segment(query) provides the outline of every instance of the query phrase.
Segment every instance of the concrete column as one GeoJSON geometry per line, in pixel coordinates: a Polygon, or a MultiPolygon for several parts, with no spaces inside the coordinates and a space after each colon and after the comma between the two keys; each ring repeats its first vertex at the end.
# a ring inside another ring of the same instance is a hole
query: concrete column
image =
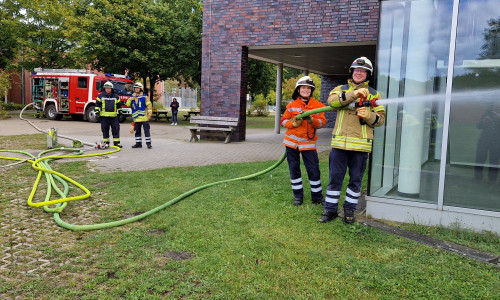
{"type": "MultiPolygon", "coordinates": [[[[420,193],[420,183],[422,159],[424,141],[425,115],[425,105],[422,101],[414,102],[406,101],[403,106],[403,112],[400,157],[398,184],[398,191],[402,196],[418,198],[420,193]]],[[[433,4],[432,0],[426,0],[411,2],[411,7],[407,53],[406,54],[406,71],[404,91],[404,97],[418,96],[427,94],[427,89],[429,50],[431,23],[432,18],[422,18],[422,16],[430,16],[433,12],[433,4]]]]}
{"type": "Polygon", "coordinates": [[[276,134],[280,134],[280,125],[281,115],[282,93],[282,83],[283,65],[284,64],[281,63],[277,64],[277,73],[276,94],[276,100],[275,121],[275,132],[276,134]]]}

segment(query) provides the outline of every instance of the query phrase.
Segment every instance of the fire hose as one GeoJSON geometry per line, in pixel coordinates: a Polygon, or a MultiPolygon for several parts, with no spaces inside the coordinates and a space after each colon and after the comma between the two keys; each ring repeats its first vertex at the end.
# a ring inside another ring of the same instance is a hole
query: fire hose
{"type": "MultiPolygon", "coordinates": [[[[54,213],[54,219],[57,224],[63,228],[75,231],[84,230],[95,230],[116,227],[141,220],[158,212],[200,191],[213,186],[225,183],[254,178],[267,173],[276,168],[286,159],[286,151],[279,160],[269,167],[261,171],[255,173],[240,177],[223,180],[210,183],[194,188],[184,193],[165,203],[139,215],[124,219],[110,222],[86,225],[78,225],[68,223],[62,220],[60,214],[69,202],[89,198],[91,194],[89,190],[81,184],[74,180],[54,170],[49,166],[49,162],[53,160],[67,158],[75,158],[105,155],[120,151],[120,147],[110,146],[116,149],[107,152],[91,154],[83,154],[83,150],[64,147],[46,150],[42,152],[36,157],[29,153],[21,151],[11,150],[0,150],[0,152],[9,152],[20,153],[29,157],[27,159],[12,157],[6,157],[0,156],[0,159],[16,160],[22,162],[27,161],[32,164],[32,168],[38,171],[37,177],[32,190],[28,199],[28,205],[35,207],[43,207],[46,212],[54,213]],[[44,174],[47,182],[46,196],[44,202],[33,202],[42,174],[44,174]],[[69,189],[68,182],[76,186],[84,192],[84,195],[68,197],[69,189]],[[72,155],[56,155],[43,157],[44,154],[55,151],[66,151],[77,152],[72,155]],[[54,200],[50,200],[52,197],[52,188],[61,198],[54,200]],[[63,191],[57,186],[56,181],[63,185],[63,191]],[[48,205],[55,205],[55,208],[49,208],[48,205]]],[[[321,108],[308,111],[302,113],[296,117],[298,120],[313,114],[334,110],[329,105],[321,108]]],[[[375,100],[373,100],[371,105],[375,104],[375,100]]]]}

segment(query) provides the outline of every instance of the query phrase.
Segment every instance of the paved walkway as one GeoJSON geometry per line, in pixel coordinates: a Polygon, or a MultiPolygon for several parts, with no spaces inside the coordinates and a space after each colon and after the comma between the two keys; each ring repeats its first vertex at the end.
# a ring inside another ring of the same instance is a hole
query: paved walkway
{"type": "MultiPolygon", "coordinates": [[[[132,149],[131,147],[135,142],[134,136],[129,133],[130,122],[121,124],[121,140],[123,147],[121,151],[110,155],[88,158],[100,171],[114,171],[118,170],[127,171],[183,166],[197,166],[228,163],[278,160],[283,154],[285,147],[281,144],[286,129],[282,128],[280,134],[274,133],[274,129],[246,129],[246,141],[225,144],[221,141],[211,141],[189,142],[190,131],[182,126],[172,126],[164,122],[151,121],[151,133],[153,148],[132,149]]],[[[57,128],[58,135],[70,137],[86,142],[93,143],[102,140],[99,123],[91,123],[84,121],[74,121],[70,119],[55,121],[30,117],[24,117],[40,129],[46,131],[53,127],[57,128]]],[[[0,136],[40,133],[26,121],[13,114],[11,119],[0,120],[0,136]]],[[[330,147],[331,128],[324,128],[317,131],[319,137],[318,142],[318,151],[328,151],[330,147]]],[[[67,146],[72,145],[70,140],[59,138],[58,142],[67,146]]],[[[103,150],[92,150],[90,153],[103,150]]]]}

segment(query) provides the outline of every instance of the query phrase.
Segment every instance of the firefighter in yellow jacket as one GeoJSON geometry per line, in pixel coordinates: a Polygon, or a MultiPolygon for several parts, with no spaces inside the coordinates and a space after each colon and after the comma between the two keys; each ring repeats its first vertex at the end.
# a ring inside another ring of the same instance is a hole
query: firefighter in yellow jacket
{"type": "Polygon", "coordinates": [[[385,118],[385,111],[383,106],[367,107],[355,107],[361,99],[371,100],[380,99],[379,93],[368,85],[373,69],[371,61],[365,57],[360,57],[351,64],[350,71],[350,78],[347,84],[338,86],[331,91],[328,98],[328,104],[336,110],[337,114],[331,142],[332,149],[330,153],[329,162],[330,179],[325,197],[324,211],[318,222],[324,223],[335,219],[338,215],[338,204],[345,175],[348,167],[349,171],[349,182],[347,187],[345,201],[343,205],[345,223],[351,223],[355,221],[354,214],[361,192],[362,179],[366,168],[367,159],[372,147],[373,135],[373,128],[384,124],[385,118]]]}
{"type": "Polygon", "coordinates": [[[148,149],[152,149],[150,130],[150,125],[149,121],[152,116],[152,105],[146,93],[144,93],[144,87],[140,82],[136,82],[133,87],[135,91],[132,96],[127,100],[126,105],[132,108],[132,115],[133,121],[132,123],[134,127],[131,133],[135,132],[135,143],[131,148],[142,148],[142,139],[141,126],[144,130],[146,144],[148,149]]]}
{"type": "Polygon", "coordinates": [[[311,114],[306,118],[297,120],[296,116],[306,111],[324,107],[322,103],[312,98],[315,87],[314,81],[308,76],[304,76],[298,80],[292,97],[294,101],[288,104],[281,120],[281,126],[288,128],[283,143],[286,147],[286,155],[290,172],[291,184],[295,200],[293,205],[301,205],[303,202],[303,183],[301,175],[300,162],[301,153],[308,176],[311,189],[311,199],[314,204],[323,204],[324,201],[320,176],[319,163],[318,155],[316,150],[317,130],[325,126],[326,120],[323,113],[311,114]]]}

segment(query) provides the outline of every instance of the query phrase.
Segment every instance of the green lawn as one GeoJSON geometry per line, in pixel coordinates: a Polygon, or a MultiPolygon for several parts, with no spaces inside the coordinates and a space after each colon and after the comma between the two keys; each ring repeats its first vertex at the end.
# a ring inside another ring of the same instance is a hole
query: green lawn
{"type": "Polygon", "coordinates": [[[275,124],[275,118],[274,114],[266,117],[248,117],[247,115],[247,128],[265,128],[263,129],[270,128],[274,128],[275,124]]]}
{"type": "MultiPolygon", "coordinates": [[[[74,232],[61,229],[53,223],[51,214],[44,213],[42,209],[28,208],[25,203],[36,175],[29,164],[18,165],[0,173],[0,211],[3,227],[14,228],[11,233],[3,229],[0,238],[2,250],[16,247],[27,257],[38,257],[49,261],[44,274],[23,272],[23,264],[10,265],[8,269],[0,268],[0,296],[8,298],[70,299],[303,299],[497,299],[500,274],[497,268],[423,245],[359,224],[348,226],[339,220],[324,224],[317,223],[323,208],[311,204],[308,198],[302,207],[294,207],[287,166],[285,162],[276,169],[255,179],[224,184],[206,189],[142,221],[116,228],[96,231],[74,232]],[[32,238],[24,248],[16,246],[16,241],[30,233],[32,238]]],[[[60,217],[71,223],[86,213],[85,222],[104,222],[133,216],[151,209],[197,186],[219,180],[246,175],[265,169],[275,162],[264,162],[164,169],[136,172],[119,172],[99,175],[82,162],[53,162],[51,167],[87,186],[93,192],[91,199],[69,203],[60,217]]],[[[499,236],[451,231],[428,230],[423,226],[410,226],[416,230],[500,254],[499,236]]],[[[322,170],[328,169],[327,154],[320,156],[322,170]]],[[[0,148],[4,148],[5,142],[19,137],[1,138],[0,148]]],[[[327,182],[328,174],[324,171],[321,180],[327,182]]],[[[29,259],[20,261],[29,266],[29,259]]],[[[37,135],[30,140],[42,139],[37,135]]],[[[82,194],[72,189],[71,193],[82,194]]],[[[43,194],[37,195],[40,202],[43,194]]]]}

